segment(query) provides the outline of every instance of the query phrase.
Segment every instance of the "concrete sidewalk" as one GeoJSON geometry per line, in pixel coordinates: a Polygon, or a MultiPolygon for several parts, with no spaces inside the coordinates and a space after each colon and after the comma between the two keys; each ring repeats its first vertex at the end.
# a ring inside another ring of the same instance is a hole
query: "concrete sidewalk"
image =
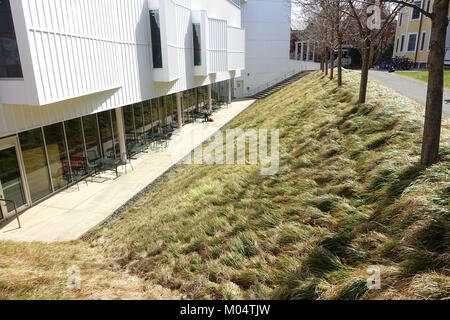
{"type": "MultiPolygon", "coordinates": [[[[385,71],[381,71],[369,70],[369,77],[376,80],[389,87],[395,90],[405,96],[425,106],[426,104],[427,88],[427,84],[417,80],[409,79],[405,77],[397,75],[394,73],[389,73],[385,71]]],[[[450,116],[450,90],[444,90],[443,114],[450,116]]]]}
{"type": "Polygon", "coordinates": [[[101,177],[89,178],[87,186],[84,181],[79,183],[80,190],[75,186],[57,194],[23,213],[20,217],[22,228],[18,229],[16,219],[10,221],[0,229],[0,241],[14,241],[29,242],[33,241],[50,242],[76,240],[88,231],[112,215],[113,213],[182,159],[205,140],[219,131],[237,116],[248,108],[255,100],[246,100],[236,101],[219,111],[213,114],[214,123],[194,123],[188,124],[176,132],[167,149],[142,155],[137,159],[132,161],[134,172],[128,164],[126,175],[122,167],[119,171],[121,175],[118,179],[113,180],[114,174],[106,172],[101,174],[101,177]],[[198,132],[203,132],[203,137],[198,139],[198,132]]]}

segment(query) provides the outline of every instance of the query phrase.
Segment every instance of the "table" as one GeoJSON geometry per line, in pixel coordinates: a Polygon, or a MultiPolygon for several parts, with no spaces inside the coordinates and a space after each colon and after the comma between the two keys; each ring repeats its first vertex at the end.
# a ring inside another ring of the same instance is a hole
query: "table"
{"type": "Polygon", "coordinates": [[[118,167],[122,164],[121,160],[117,159],[109,158],[102,158],[98,160],[98,162],[102,167],[107,166],[115,167],[114,168],[116,174],[116,178],[120,177],[119,176],[118,171],[118,167]]]}

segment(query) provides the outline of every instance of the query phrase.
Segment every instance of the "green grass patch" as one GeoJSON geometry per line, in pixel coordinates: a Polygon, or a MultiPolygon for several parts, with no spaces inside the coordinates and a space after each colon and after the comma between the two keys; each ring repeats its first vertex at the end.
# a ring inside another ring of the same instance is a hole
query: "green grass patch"
{"type": "MultiPolygon", "coordinates": [[[[425,82],[428,82],[429,76],[429,75],[428,71],[410,71],[406,72],[396,72],[396,74],[397,74],[408,77],[425,82]]],[[[450,89],[450,71],[446,70],[444,72],[444,87],[448,89],[450,89]]]]}

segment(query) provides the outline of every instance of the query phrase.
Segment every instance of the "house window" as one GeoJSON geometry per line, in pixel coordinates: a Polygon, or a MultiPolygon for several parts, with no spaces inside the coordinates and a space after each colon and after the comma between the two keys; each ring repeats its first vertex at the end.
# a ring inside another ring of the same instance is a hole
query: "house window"
{"type": "Polygon", "coordinates": [[[427,3],[426,11],[429,12],[430,12],[431,0],[428,0],[427,3]]]}
{"type": "Polygon", "coordinates": [[[400,52],[403,52],[404,50],[405,35],[402,35],[401,38],[400,52]]]}
{"type": "MultiPolygon", "coordinates": [[[[411,20],[416,20],[420,19],[420,16],[421,14],[419,10],[413,8],[412,11],[411,20]]],[[[422,7],[422,1],[414,1],[414,5],[418,7],[422,7]]]]}
{"type": "Polygon", "coordinates": [[[411,33],[413,34],[409,34],[408,39],[408,43],[407,50],[408,52],[412,52],[416,50],[417,34],[418,33],[411,33]]]}
{"type": "Polygon", "coordinates": [[[399,27],[401,27],[403,18],[403,14],[401,13],[400,12],[399,21],[399,27]]]}
{"type": "Polygon", "coordinates": [[[23,76],[15,32],[9,0],[0,0],[0,78],[22,78],[23,76]]]}
{"type": "Polygon", "coordinates": [[[425,30],[422,34],[421,44],[420,47],[420,51],[423,51],[424,49],[426,34],[425,30]]]}
{"type": "Polygon", "coordinates": [[[151,10],[150,13],[151,38],[152,45],[153,65],[154,68],[163,68],[162,57],[161,40],[160,23],[159,10],[151,10]]]}
{"type": "Polygon", "coordinates": [[[397,38],[396,48],[396,52],[400,51],[399,50],[399,44],[400,40],[401,39],[397,38]]]}
{"type": "Polygon", "coordinates": [[[200,24],[196,23],[194,24],[193,25],[193,37],[194,57],[194,65],[197,66],[201,66],[201,29],[200,24]]]}

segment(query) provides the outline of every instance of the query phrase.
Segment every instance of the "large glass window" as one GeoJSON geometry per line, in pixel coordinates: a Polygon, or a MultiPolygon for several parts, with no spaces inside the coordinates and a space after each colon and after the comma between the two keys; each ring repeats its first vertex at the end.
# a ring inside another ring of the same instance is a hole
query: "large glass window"
{"type": "Polygon", "coordinates": [[[156,98],[158,99],[153,99],[151,102],[152,107],[153,127],[153,132],[156,133],[160,131],[161,125],[160,107],[160,98],[156,98]]]}
{"type": "Polygon", "coordinates": [[[411,52],[416,50],[417,34],[415,33],[413,34],[409,34],[407,50],[411,52]]]}
{"type": "Polygon", "coordinates": [[[193,37],[194,57],[194,65],[196,66],[200,66],[201,64],[201,29],[200,24],[196,23],[194,24],[193,25],[193,37]]]}
{"type": "Polygon", "coordinates": [[[82,118],[87,156],[88,162],[92,162],[101,158],[101,154],[99,136],[99,132],[97,122],[97,118],[95,114],[87,116],[82,118]]]}
{"type": "Polygon", "coordinates": [[[137,138],[144,134],[144,126],[143,109],[143,105],[142,103],[138,103],[133,106],[134,110],[135,124],[136,130],[136,134],[137,138]]]}
{"type": "Polygon", "coordinates": [[[120,151],[119,136],[117,122],[116,116],[116,112],[113,110],[112,112],[111,110],[112,124],[114,136],[114,141],[115,145],[114,148],[116,156],[116,158],[120,158],[120,151]]]}
{"type": "Polygon", "coordinates": [[[85,163],[85,158],[84,145],[81,126],[81,118],[70,120],[65,122],[65,127],[66,135],[68,146],[70,161],[70,163],[72,170],[77,172],[78,170],[82,169],[85,163]]]}
{"type": "Polygon", "coordinates": [[[60,123],[44,127],[44,133],[47,150],[48,160],[50,167],[50,171],[52,179],[53,185],[55,191],[60,189],[68,185],[71,181],[70,170],[66,149],[66,145],[64,135],[64,130],[61,122],[60,123]]]}
{"type": "MultiPolygon", "coordinates": [[[[412,10],[411,8],[412,12],[411,20],[418,20],[420,18],[420,14],[421,14],[419,10],[413,8],[412,10]]],[[[420,1],[414,1],[414,3],[413,4],[418,7],[421,7],[422,5],[422,0],[418,0],[420,1]]]]}
{"type": "Polygon", "coordinates": [[[103,155],[108,158],[115,158],[114,141],[113,136],[113,132],[111,114],[109,110],[98,114],[98,118],[100,131],[100,136],[103,155]]]}
{"type": "MultiPolygon", "coordinates": [[[[19,208],[26,204],[26,201],[24,193],[19,166],[17,158],[15,146],[11,148],[0,150],[0,188],[3,192],[4,197],[8,200],[12,200],[16,202],[16,206],[19,208]]],[[[8,202],[7,207],[8,213],[15,209],[14,208],[13,204],[9,203],[8,202]]],[[[3,218],[0,209],[0,219],[3,218]]]]}
{"type": "Polygon", "coordinates": [[[123,112],[125,131],[126,139],[135,139],[135,133],[134,116],[133,107],[134,106],[130,105],[123,108],[123,112]]]}
{"type": "Polygon", "coordinates": [[[160,21],[159,10],[151,10],[150,13],[151,38],[152,45],[153,65],[154,68],[163,68],[162,57],[161,40],[160,25],[160,21]]]}
{"type": "Polygon", "coordinates": [[[40,128],[24,132],[19,134],[20,141],[27,179],[32,201],[34,202],[39,200],[51,193],[52,191],[47,162],[43,141],[42,132],[40,128]]]}
{"type": "Polygon", "coordinates": [[[144,121],[144,129],[145,133],[151,133],[152,127],[152,109],[151,100],[150,100],[143,102],[144,121]]]}
{"type": "Polygon", "coordinates": [[[21,78],[23,77],[19,54],[14,27],[10,6],[10,0],[0,0],[0,78],[21,78]]]}

